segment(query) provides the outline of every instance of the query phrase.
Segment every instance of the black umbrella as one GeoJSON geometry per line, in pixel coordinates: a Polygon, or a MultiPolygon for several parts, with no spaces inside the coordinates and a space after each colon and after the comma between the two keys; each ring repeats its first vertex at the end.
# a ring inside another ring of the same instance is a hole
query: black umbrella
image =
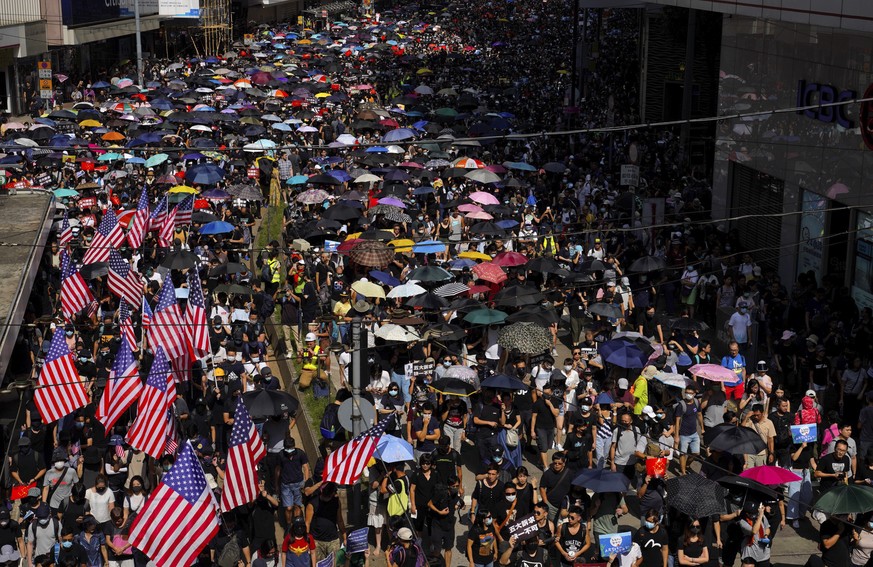
{"type": "Polygon", "coordinates": [[[180,270],[184,269],[193,268],[200,260],[198,256],[190,251],[182,250],[178,250],[170,253],[166,256],[161,264],[163,267],[180,270]]]}
{"type": "Polygon", "coordinates": [[[432,292],[427,292],[427,293],[409,298],[406,303],[407,306],[412,307],[418,307],[427,310],[439,310],[448,307],[449,303],[446,299],[432,292]]]}
{"type": "Polygon", "coordinates": [[[485,221],[472,225],[470,228],[470,233],[486,236],[504,236],[507,232],[495,223],[491,221],[485,221]]]}
{"type": "Polygon", "coordinates": [[[211,222],[219,221],[220,220],[216,215],[202,211],[195,211],[192,215],[192,222],[198,224],[205,224],[211,222]]]}
{"type": "Polygon", "coordinates": [[[692,518],[700,518],[722,514],[725,510],[724,490],[719,484],[693,472],[686,475],[677,477],[667,480],[666,487],[667,495],[667,505],[692,518]]]}
{"type": "Polygon", "coordinates": [[[299,401],[288,393],[280,390],[261,390],[243,393],[243,402],[248,410],[251,417],[254,419],[264,418],[283,414],[287,412],[290,416],[294,416],[297,412],[299,408],[299,401]]]}
{"type": "Polygon", "coordinates": [[[532,272],[551,273],[555,273],[560,267],[557,261],[550,257],[542,256],[543,257],[538,257],[531,260],[525,265],[525,269],[532,272]]]}
{"type": "Polygon", "coordinates": [[[89,280],[108,275],[109,268],[107,262],[98,262],[83,266],[80,270],[80,273],[84,279],[89,280]]]}
{"type": "Polygon", "coordinates": [[[234,262],[227,262],[216,267],[209,271],[209,276],[213,276],[243,273],[249,270],[244,265],[234,262]]]}
{"type": "Polygon", "coordinates": [[[462,393],[467,395],[471,394],[477,390],[474,385],[457,378],[448,377],[444,377],[430,385],[435,390],[445,393],[462,393]]]}
{"type": "Polygon", "coordinates": [[[237,284],[223,284],[216,287],[214,291],[217,293],[222,292],[234,294],[247,295],[253,295],[253,289],[237,284]]]}
{"type": "Polygon", "coordinates": [[[606,317],[615,318],[621,318],[623,315],[621,306],[617,304],[611,303],[598,302],[589,307],[589,312],[606,317]]]}
{"type": "Polygon", "coordinates": [[[516,391],[529,390],[528,386],[518,379],[512,376],[506,375],[494,375],[485,379],[481,384],[481,388],[486,389],[516,391]]]}
{"type": "Polygon", "coordinates": [[[548,327],[559,322],[559,318],[554,309],[547,309],[537,305],[530,305],[524,307],[519,311],[508,316],[506,320],[507,323],[526,322],[534,323],[544,327],[548,327]]]}
{"type": "Polygon", "coordinates": [[[747,427],[728,424],[720,424],[705,431],[704,440],[710,450],[723,451],[734,455],[747,454],[757,454],[766,449],[766,444],[755,430],[747,427]]]}
{"type": "Polygon", "coordinates": [[[652,256],[644,256],[634,261],[630,266],[630,271],[635,272],[651,272],[661,270],[666,267],[666,262],[660,258],[652,256]]]}
{"type": "Polygon", "coordinates": [[[624,493],[628,486],[629,480],[622,472],[613,472],[606,468],[585,470],[572,481],[572,486],[578,486],[589,489],[596,493],[624,493]]]}
{"type": "Polygon", "coordinates": [[[422,338],[426,340],[433,339],[441,341],[455,341],[463,339],[466,335],[465,331],[460,327],[447,323],[439,323],[425,328],[422,334],[422,338]]]}
{"type": "Polygon", "coordinates": [[[344,205],[334,205],[326,210],[323,214],[323,218],[338,221],[348,221],[361,218],[361,211],[358,209],[344,205]]]}
{"type": "Polygon", "coordinates": [[[321,174],[310,177],[307,182],[311,184],[336,185],[341,185],[342,183],[340,180],[333,176],[325,174],[321,174]]]}
{"type": "Polygon", "coordinates": [[[517,285],[507,287],[498,292],[495,297],[495,301],[498,306],[505,307],[519,307],[540,304],[544,298],[541,292],[535,288],[521,285],[517,285]]]}
{"type": "Polygon", "coordinates": [[[675,319],[670,323],[669,327],[675,330],[694,331],[703,331],[709,328],[707,324],[702,321],[696,320],[689,317],[680,317],[675,319]]]}
{"type": "Polygon", "coordinates": [[[776,491],[754,480],[738,476],[733,475],[720,478],[717,482],[725,487],[731,492],[735,489],[741,492],[742,500],[751,500],[759,503],[765,501],[779,500],[780,496],[776,491]]]}

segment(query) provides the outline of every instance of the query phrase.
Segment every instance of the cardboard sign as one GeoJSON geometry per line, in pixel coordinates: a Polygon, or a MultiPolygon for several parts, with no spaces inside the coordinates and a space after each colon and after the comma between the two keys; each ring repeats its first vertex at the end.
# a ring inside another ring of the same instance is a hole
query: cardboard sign
{"type": "Polygon", "coordinates": [[[364,552],[368,549],[368,528],[364,527],[353,531],[347,537],[347,547],[346,551],[350,554],[364,552]]]}
{"type": "Polygon", "coordinates": [[[619,555],[630,550],[632,546],[632,536],[631,532],[620,532],[622,533],[603,534],[599,536],[600,557],[608,558],[612,555],[619,555]]]}
{"type": "Polygon", "coordinates": [[[250,178],[254,179],[258,179],[260,175],[260,171],[258,167],[251,167],[247,169],[247,177],[250,178]]]}
{"type": "Polygon", "coordinates": [[[667,459],[665,458],[648,457],[646,461],[646,474],[652,477],[658,477],[662,478],[665,476],[667,467],[667,459]]]}
{"type": "Polygon", "coordinates": [[[435,362],[420,362],[412,364],[412,371],[413,375],[418,376],[416,375],[432,374],[435,369],[435,362]]]}
{"type": "Polygon", "coordinates": [[[79,201],[79,209],[90,208],[96,206],[97,202],[96,197],[90,196],[89,197],[81,198],[79,201]]]}
{"type": "Polygon", "coordinates": [[[524,541],[536,536],[538,529],[537,523],[533,513],[531,513],[521,518],[507,527],[511,536],[515,536],[518,541],[524,541]]]}
{"type": "Polygon", "coordinates": [[[793,442],[797,444],[805,442],[809,443],[813,443],[817,441],[817,424],[802,424],[800,425],[792,425],[790,426],[793,442]]]}

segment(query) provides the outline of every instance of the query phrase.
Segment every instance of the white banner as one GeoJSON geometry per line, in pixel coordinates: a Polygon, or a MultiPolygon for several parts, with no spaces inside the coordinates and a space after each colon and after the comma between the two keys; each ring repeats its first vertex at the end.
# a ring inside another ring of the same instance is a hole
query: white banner
{"type": "Polygon", "coordinates": [[[169,16],[179,18],[200,18],[200,9],[199,0],[159,0],[159,8],[158,13],[163,16],[169,16]]]}

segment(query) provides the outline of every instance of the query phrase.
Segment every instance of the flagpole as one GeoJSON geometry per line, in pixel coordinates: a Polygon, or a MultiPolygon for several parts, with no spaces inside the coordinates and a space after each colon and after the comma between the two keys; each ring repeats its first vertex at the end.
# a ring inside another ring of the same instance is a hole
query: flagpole
{"type": "MultiPolygon", "coordinates": [[[[351,323],[352,358],[351,367],[352,410],[351,414],[352,428],[352,438],[356,437],[364,431],[364,419],[360,408],[361,390],[365,368],[367,367],[367,331],[363,326],[361,317],[354,317],[351,323]]],[[[361,487],[359,482],[355,482],[350,489],[350,502],[348,507],[347,522],[352,529],[366,525],[364,521],[361,487]]]]}

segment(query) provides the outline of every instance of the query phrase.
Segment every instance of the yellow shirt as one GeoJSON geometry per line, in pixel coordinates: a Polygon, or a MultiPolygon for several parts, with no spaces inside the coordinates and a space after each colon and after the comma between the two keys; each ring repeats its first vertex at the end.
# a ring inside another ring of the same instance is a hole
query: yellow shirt
{"type": "Polygon", "coordinates": [[[352,307],[351,302],[342,302],[338,301],[335,305],[333,310],[333,314],[339,317],[344,317],[348,314],[352,307]]]}
{"type": "Polygon", "coordinates": [[[648,395],[648,384],[647,380],[644,376],[640,375],[636,380],[632,386],[634,399],[636,399],[633,411],[635,415],[641,415],[644,408],[648,403],[649,396],[648,395]]]}

